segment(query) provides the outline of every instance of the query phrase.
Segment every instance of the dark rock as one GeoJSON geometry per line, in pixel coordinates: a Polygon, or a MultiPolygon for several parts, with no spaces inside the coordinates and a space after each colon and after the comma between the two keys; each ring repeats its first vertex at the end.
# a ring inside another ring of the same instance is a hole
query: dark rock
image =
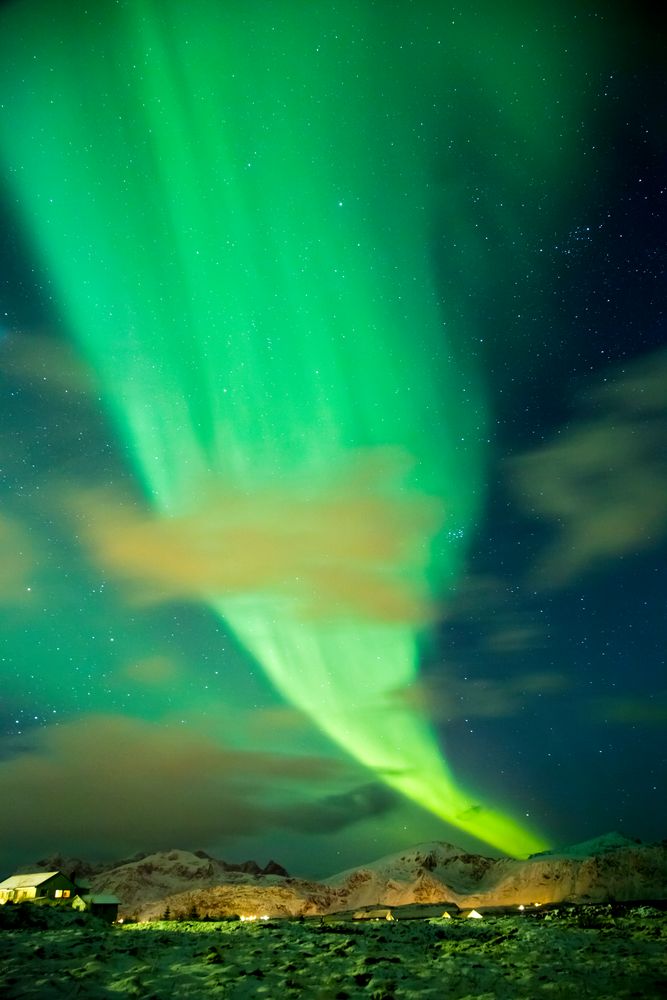
{"type": "Polygon", "coordinates": [[[371,981],[373,977],[372,973],[361,972],[354,975],[353,977],[355,984],[361,987],[367,986],[371,981]]]}
{"type": "Polygon", "coordinates": [[[289,874],[285,868],[273,860],[271,858],[261,873],[267,875],[275,875],[283,877],[289,877],[289,874]]]}

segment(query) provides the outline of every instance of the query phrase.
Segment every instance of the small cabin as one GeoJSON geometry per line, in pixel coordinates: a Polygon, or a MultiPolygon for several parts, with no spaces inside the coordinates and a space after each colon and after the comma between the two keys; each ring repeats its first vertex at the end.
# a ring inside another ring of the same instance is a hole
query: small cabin
{"type": "Polygon", "coordinates": [[[118,915],[119,901],[117,897],[111,894],[95,893],[77,894],[72,901],[72,907],[77,910],[89,912],[95,916],[99,917],[108,922],[112,923],[117,920],[118,915]]]}
{"type": "Polygon", "coordinates": [[[74,882],[60,871],[54,871],[13,875],[0,882],[0,905],[10,902],[20,902],[24,900],[72,900],[77,893],[77,887],[74,882]]]}
{"type": "Polygon", "coordinates": [[[394,919],[390,907],[380,907],[368,906],[354,912],[353,917],[354,920],[378,920],[383,919],[389,921],[394,919]]]}

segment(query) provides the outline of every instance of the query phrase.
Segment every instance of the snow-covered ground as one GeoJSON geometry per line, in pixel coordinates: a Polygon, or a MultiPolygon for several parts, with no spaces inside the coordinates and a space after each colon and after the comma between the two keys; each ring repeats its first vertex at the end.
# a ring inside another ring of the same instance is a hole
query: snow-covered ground
{"type": "Polygon", "coordinates": [[[667,996],[667,915],[645,907],[614,915],[610,908],[587,908],[529,915],[473,919],[352,922],[330,920],[208,923],[204,922],[160,922],[110,927],[72,916],[60,927],[0,930],[0,994],[5,1000],[73,998],[91,1000],[137,997],[147,1000],[216,997],[228,999],[301,997],[310,1000],[449,998],[489,1000],[533,1000],[537,998],[655,998],[667,996]]]}

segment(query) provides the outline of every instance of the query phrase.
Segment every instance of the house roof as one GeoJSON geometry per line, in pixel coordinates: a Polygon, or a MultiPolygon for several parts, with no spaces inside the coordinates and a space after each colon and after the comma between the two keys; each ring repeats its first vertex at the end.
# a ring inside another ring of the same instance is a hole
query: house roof
{"type": "Polygon", "coordinates": [[[97,893],[95,894],[88,894],[81,897],[86,903],[101,904],[114,904],[118,905],[120,901],[115,895],[97,893]]]}
{"type": "Polygon", "coordinates": [[[45,872],[22,874],[17,874],[9,877],[0,883],[0,889],[12,889],[32,887],[40,885],[57,875],[64,877],[62,872],[56,871],[45,872]]]}

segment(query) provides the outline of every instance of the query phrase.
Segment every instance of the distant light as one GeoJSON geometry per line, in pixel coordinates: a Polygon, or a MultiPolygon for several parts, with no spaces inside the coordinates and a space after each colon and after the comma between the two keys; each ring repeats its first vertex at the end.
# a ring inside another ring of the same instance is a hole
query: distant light
{"type": "Polygon", "coordinates": [[[525,910],[525,908],[524,904],[520,904],[518,908],[521,911],[525,910]]]}

